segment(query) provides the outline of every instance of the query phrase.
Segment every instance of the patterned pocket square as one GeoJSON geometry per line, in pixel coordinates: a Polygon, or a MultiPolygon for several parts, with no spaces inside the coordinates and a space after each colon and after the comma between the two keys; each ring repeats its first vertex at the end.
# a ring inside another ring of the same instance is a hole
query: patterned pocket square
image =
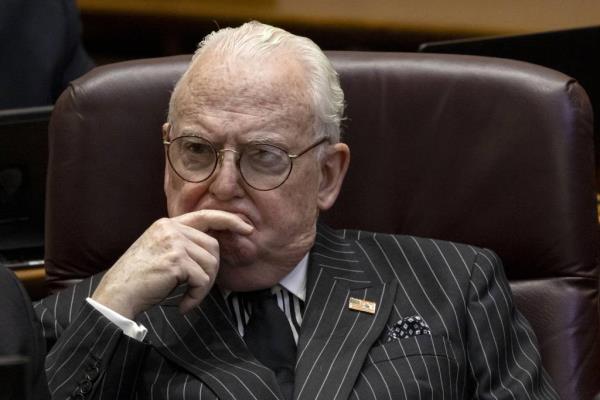
{"type": "Polygon", "coordinates": [[[426,322],[419,316],[415,314],[415,316],[404,317],[391,327],[388,330],[388,334],[386,342],[389,342],[421,335],[431,335],[430,329],[426,322]]]}

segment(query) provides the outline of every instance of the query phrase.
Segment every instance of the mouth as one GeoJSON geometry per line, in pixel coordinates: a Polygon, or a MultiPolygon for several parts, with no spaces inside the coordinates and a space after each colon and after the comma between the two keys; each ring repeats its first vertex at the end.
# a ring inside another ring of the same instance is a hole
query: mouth
{"type": "Polygon", "coordinates": [[[206,232],[208,234],[218,241],[221,255],[226,254],[230,256],[233,254],[238,254],[245,245],[243,244],[250,240],[248,237],[226,230],[221,230],[219,231],[214,230],[206,232]]]}
{"type": "MultiPolygon", "coordinates": [[[[251,219],[244,214],[239,212],[233,212],[231,213],[237,216],[245,222],[250,225],[254,227],[255,226],[251,219]]],[[[224,211],[226,211],[225,209],[224,211]]]]}

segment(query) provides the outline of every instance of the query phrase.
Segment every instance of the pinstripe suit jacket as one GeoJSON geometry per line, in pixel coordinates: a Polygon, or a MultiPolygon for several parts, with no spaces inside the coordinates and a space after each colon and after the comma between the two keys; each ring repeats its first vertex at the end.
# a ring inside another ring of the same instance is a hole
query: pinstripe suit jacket
{"type": "MultiPolygon", "coordinates": [[[[321,225],[310,258],[307,288],[307,302],[298,345],[294,399],[325,399],[559,399],[542,367],[534,335],[528,323],[513,307],[510,291],[498,259],[492,252],[473,247],[435,240],[352,231],[333,231],[321,225]],[[423,335],[387,342],[388,329],[404,317],[420,315],[430,328],[432,335],[423,335]],[[378,306],[374,315],[348,310],[349,297],[374,301],[378,306]]],[[[81,398],[106,399],[282,399],[274,374],[251,355],[234,327],[221,295],[215,289],[196,309],[182,317],[176,307],[183,288],[177,289],[166,301],[139,316],[138,320],[149,329],[144,343],[128,338],[84,301],[100,279],[96,276],[37,304],[36,310],[43,323],[45,336],[53,346],[46,360],[50,389],[57,400],[80,393],[81,398]]]]}

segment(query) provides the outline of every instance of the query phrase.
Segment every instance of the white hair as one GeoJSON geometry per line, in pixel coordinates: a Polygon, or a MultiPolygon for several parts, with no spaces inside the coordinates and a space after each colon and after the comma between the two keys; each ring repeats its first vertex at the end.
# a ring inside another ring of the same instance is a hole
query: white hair
{"type": "MultiPolygon", "coordinates": [[[[193,57],[191,65],[178,82],[173,93],[177,93],[181,83],[185,79],[193,64],[207,52],[231,58],[248,57],[255,59],[265,58],[280,50],[291,52],[302,65],[307,77],[308,94],[311,101],[310,105],[315,119],[314,124],[315,135],[329,138],[332,143],[339,142],[344,109],[344,95],[340,86],[338,74],[333,68],[329,60],[318,46],[310,39],[292,34],[282,29],[255,21],[251,21],[236,28],[225,28],[211,33],[203,39],[193,57]]],[[[169,122],[174,115],[175,103],[173,94],[169,107],[169,122]]]]}

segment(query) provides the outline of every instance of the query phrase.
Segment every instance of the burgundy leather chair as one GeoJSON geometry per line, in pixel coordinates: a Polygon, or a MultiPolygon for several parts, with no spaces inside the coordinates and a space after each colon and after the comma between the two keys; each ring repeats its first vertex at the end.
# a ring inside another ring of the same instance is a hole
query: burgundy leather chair
{"type": "MultiPolygon", "coordinates": [[[[545,364],[564,400],[590,400],[600,389],[600,363],[597,249],[597,219],[593,182],[592,113],[585,91],[572,79],[555,71],[525,63],[480,57],[390,53],[333,52],[329,54],[340,74],[348,105],[344,139],[352,150],[351,166],[337,205],[322,218],[334,226],[413,234],[476,244],[493,249],[502,257],[518,307],[534,325],[545,364]]],[[[189,55],[101,66],[74,82],[57,102],[51,122],[47,200],[46,265],[49,282],[55,290],[111,266],[123,251],[156,219],[165,215],[162,181],[164,161],[160,127],[165,120],[170,90],[189,62],[189,55]]]]}

